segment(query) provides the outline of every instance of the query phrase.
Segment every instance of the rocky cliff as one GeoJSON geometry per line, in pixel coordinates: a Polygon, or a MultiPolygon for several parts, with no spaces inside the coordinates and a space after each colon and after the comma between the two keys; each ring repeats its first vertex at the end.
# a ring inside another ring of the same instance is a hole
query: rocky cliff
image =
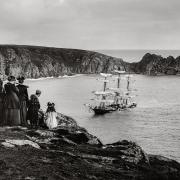
{"type": "Polygon", "coordinates": [[[81,73],[85,74],[105,72],[112,72],[116,69],[124,70],[128,72],[145,74],[150,75],[174,75],[180,73],[180,56],[176,58],[170,56],[164,59],[162,56],[148,53],[143,56],[142,60],[136,63],[128,63],[123,61],[122,59],[109,56],[96,52],[91,51],[74,49],[56,48],[48,47],[32,46],[10,45],[0,45],[0,72],[5,75],[12,75],[16,76],[22,75],[28,78],[50,77],[51,76],[57,77],[64,74],[69,75],[76,73],[81,73]]]}
{"type": "Polygon", "coordinates": [[[59,122],[59,126],[56,128],[51,130],[43,129],[29,129],[21,127],[0,127],[0,179],[19,179],[38,180],[42,179],[47,180],[96,180],[120,180],[118,179],[127,180],[180,180],[180,164],[173,160],[160,156],[146,154],[136,143],[125,140],[110,144],[103,145],[98,138],[88,133],[86,129],[79,127],[75,121],[72,118],[59,114],[58,118],[59,122]]]}
{"type": "Polygon", "coordinates": [[[115,69],[119,68],[123,70],[125,69],[125,64],[122,59],[116,58],[111,57],[106,55],[91,51],[71,49],[57,48],[44,47],[32,46],[5,45],[0,45],[0,70],[2,74],[8,75],[12,75],[16,76],[23,75],[28,78],[35,78],[53,76],[57,77],[57,76],[65,74],[80,73],[91,73],[110,72],[115,69]]]}
{"type": "Polygon", "coordinates": [[[176,58],[175,58],[172,56],[166,57],[168,58],[163,58],[162,56],[148,53],[144,55],[141,61],[137,63],[133,63],[129,64],[128,65],[132,72],[145,74],[150,75],[175,75],[179,73],[180,73],[180,56],[176,58]]]}

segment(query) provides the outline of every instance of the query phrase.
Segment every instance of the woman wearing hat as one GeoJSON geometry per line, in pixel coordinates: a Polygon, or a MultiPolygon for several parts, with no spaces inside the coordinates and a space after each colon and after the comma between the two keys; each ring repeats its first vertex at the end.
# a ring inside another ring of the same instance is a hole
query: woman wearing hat
{"type": "Polygon", "coordinates": [[[27,119],[26,121],[27,113],[28,97],[28,93],[27,88],[29,87],[23,84],[25,79],[25,78],[21,76],[17,78],[17,79],[19,83],[16,87],[18,88],[19,92],[20,108],[21,124],[23,126],[27,126],[27,119]]]}
{"type": "Polygon", "coordinates": [[[0,73],[0,124],[3,124],[3,100],[4,96],[3,91],[3,85],[2,76],[0,73]]]}
{"type": "Polygon", "coordinates": [[[17,87],[15,85],[16,80],[14,76],[9,76],[8,79],[8,83],[4,85],[5,94],[4,103],[4,120],[5,125],[13,126],[15,125],[19,125],[21,124],[20,117],[20,103],[18,95],[19,91],[17,87]]]}

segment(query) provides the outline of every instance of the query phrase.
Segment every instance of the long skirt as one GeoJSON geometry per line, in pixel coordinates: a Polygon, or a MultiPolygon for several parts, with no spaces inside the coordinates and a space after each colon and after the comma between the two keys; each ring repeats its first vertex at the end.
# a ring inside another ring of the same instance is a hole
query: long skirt
{"type": "Polygon", "coordinates": [[[4,115],[5,119],[4,117],[5,123],[5,125],[12,126],[16,126],[21,124],[20,115],[20,109],[5,109],[4,113],[6,113],[4,115]]]}
{"type": "Polygon", "coordinates": [[[3,125],[4,118],[3,115],[3,101],[1,95],[0,98],[0,125],[3,125]]]}
{"type": "Polygon", "coordinates": [[[23,126],[27,126],[27,106],[26,101],[20,101],[20,111],[21,125],[23,126]]]}
{"type": "Polygon", "coordinates": [[[0,125],[3,125],[4,121],[3,108],[3,103],[0,102],[0,125]]]}

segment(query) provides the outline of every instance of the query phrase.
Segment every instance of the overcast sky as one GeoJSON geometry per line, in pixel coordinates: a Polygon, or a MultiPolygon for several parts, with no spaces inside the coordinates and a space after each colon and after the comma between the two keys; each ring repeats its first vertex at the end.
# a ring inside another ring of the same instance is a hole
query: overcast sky
{"type": "Polygon", "coordinates": [[[180,49],[180,0],[97,0],[0,0],[0,44],[19,44],[51,46],[71,48],[94,49],[180,49]]]}

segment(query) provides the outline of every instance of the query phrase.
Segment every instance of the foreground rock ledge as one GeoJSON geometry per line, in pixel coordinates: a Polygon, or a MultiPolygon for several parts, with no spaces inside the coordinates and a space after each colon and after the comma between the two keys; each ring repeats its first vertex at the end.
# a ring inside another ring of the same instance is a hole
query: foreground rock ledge
{"type": "Polygon", "coordinates": [[[90,134],[83,128],[79,127],[75,121],[72,118],[59,114],[59,127],[52,130],[45,130],[41,129],[35,130],[30,130],[26,128],[18,127],[0,127],[0,179],[30,179],[37,180],[41,179],[56,180],[54,179],[71,180],[80,179],[84,180],[88,179],[91,180],[120,179],[124,180],[129,179],[167,180],[175,179],[180,180],[180,164],[173,160],[159,156],[146,154],[136,143],[124,140],[111,144],[103,145],[98,138],[90,134]]]}

